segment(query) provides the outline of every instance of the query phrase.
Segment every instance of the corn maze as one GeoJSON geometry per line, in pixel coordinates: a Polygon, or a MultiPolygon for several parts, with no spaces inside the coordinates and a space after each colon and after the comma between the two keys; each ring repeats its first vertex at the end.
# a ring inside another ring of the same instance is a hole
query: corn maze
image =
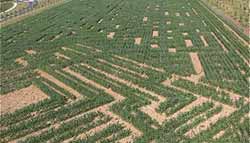
{"type": "Polygon", "coordinates": [[[250,51],[248,50],[249,38],[228,25],[225,21],[218,18],[202,1],[195,0],[72,0],[21,21],[1,28],[1,98],[0,142],[42,143],[46,142],[107,143],[113,142],[128,143],[133,142],[142,143],[248,143],[250,138],[249,79],[250,51]]]}

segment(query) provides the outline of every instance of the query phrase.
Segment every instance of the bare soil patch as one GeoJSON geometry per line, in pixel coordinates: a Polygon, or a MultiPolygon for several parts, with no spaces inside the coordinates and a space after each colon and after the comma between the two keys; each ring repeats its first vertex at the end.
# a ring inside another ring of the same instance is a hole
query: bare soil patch
{"type": "Polygon", "coordinates": [[[57,59],[64,58],[62,59],[70,60],[71,58],[64,55],[58,52],[54,53],[54,55],[55,55],[57,59]]]}
{"type": "Polygon", "coordinates": [[[157,31],[153,31],[152,36],[153,37],[158,37],[159,36],[159,32],[157,31]]]}
{"type": "Polygon", "coordinates": [[[189,53],[191,60],[193,64],[195,70],[197,74],[199,74],[204,71],[201,63],[199,58],[198,53],[196,53],[190,52],[192,53],[189,53]]]}
{"type": "Polygon", "coordinates": [[[170,48],[169,47],[168,52],[172,53],[176,53],[176,48],[170,48]]]}
{"type": "Polygon", "coordinates": [[[186,24],[182,23],[179,23],[179,26],[184,26],[186,24]]]}
{"type": "Polygon", "coordinates": [[[28,65],[28,62],[22,57],[20,58],[18,58],[14,61],[17,63],[25,67],[29,66],[28,65]]]}
{"type": "Polygon", "coordinates": [[[3,95],[1,95],[0,98],[1,105],[0,107],[1,111],[1,115],[7,113],[13,112],[26,106],[37,103],[40,101],[44,100],[48,98],[49,97],[38,88],[34,85],[32,85],[30,86],[16,91],[3,95]]]}
{"type": "Polygon", "coordinates": [[[194,15],[198,15],[197,11],[193,8],[192,7],[192,11],[196,14],[194,15]]]}
{"type": "Polygon", "coordinates": [[[25,50],[26,53],[30,55],[35,55],[37,52],[33,50],[25,50]]]}
{"type": "Polygon", "coordinates": [[[142,38],[141,37],[137,37],[136,39],[135,37],[135,45],[140,45],[142,40],[142,38]]]}
{"type": "Polygon", "coordinates": [[[219,132],[211,138],[215,139],[218,139],[224,135],[225,131],[223,130],[219,132]]]}
{"type": "Polygon", "coordinates": [[[108,39],[113,39],[115,35],[115,32],[110,32],[107,36],[108,39]]]}
{"type": "Polygon", "coordinates": [[[172,30],[168,30],[167,33],[172,33],[173,31],[172,30]]]}
{"type": "Polygon", "coordinates": [[[181,34],[184,36],[187,36],[188,34],[189,33],[185,32],[181,34]]]}
{"type": "Polygon", "coordinates": [[[200,37],[205,47],[208,47],[209,46],[204,36],[202,34],[200,37]]]}
{"type": "Polygon", "coordinates": [[[151,44],[151,48],[159,48],[159,45],[157,44],[151,44]]]}
{"type": "Polygon", "coordinates": [[[178,18],[180,15],[180,13],[177,12],[176,15],[178,18]]]}
{"type": "Polygon", "coordinates": [[[191,40],[185,40],[186,47],[192,47],[193,45],[193,44],[191,40]]]}
{"type": "Polygon", "coordinates": [[[165,100],[161,100],[160,102],[151,101],[151,104],[146,106],[144,106],[141,108],[140,109],[140,110],[148,115],[153,119],[157,121],[160,125],[166,120],[166,116],[162,114],[157,112],[156,109],[159,107],[160,103],[164,101],[165,100]]]}
{"type": "Polygon", "coordinates": [[[172,37],[167,37],[167,39],[172,40],[174,38],[172,37]]]}
{"type": "Polygon", "coordinates": [[[169,25],[171,24],[171,21],[167,21],[166,24],[169,25]]]}

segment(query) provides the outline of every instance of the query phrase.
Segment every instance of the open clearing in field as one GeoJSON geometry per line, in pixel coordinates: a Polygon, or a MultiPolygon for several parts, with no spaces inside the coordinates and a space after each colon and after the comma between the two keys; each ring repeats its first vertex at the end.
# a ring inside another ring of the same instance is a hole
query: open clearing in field
{"type": "Polygon", "coordinates": [[[193,44],[191,40],[185,40],[186,47],[193,47],[193,44]]]}
{"type": "Polygon", "coordinates": [[[33,104],[37,103],[40,101],[44,100],[48,98],[48,96],[40,90],[40,89],[33,85],[30,86],[25,88],[3,95],[0,96],[1,105],[0,112],[1,110],[1,115],[6,113],[10,113],[27,106],[33,104]]]}

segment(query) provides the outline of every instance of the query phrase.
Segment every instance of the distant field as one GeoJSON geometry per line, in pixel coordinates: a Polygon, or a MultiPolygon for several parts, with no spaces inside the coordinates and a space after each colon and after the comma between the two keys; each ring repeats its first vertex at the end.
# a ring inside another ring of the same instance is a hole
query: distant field
{"type": "Polygon", "coordinates": [[[232,17],[234,19],[238,21],[243,25],[245,26],[249,26],[250,22],[249,20],[250,14],[250,9],[249,11],[250,4],[249,6],[250,1],[248,0],[204,0],[206,1],[210,4],[217,7],[223,11],[228,15],[232,17]]]}
{"type": "Polygon", "coordinates": [[[250,73],[249,68],[250,62],[249,39],[240,32],[229,26],[216,15],[203,3],[199,0],[72,0],[0,29],[1,38],[0,85],[1,114],[0,127],[0,142],[17,142],[42,143],[46,142],[107,143],[115,142],[126,143],[132,142],[141,143],[246,143],[249,139],[250,106],[249,91],[250,73]]]}

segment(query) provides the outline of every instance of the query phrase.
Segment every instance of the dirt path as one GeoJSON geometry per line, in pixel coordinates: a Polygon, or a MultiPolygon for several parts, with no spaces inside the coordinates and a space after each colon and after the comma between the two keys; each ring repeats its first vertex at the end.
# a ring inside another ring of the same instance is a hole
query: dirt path
{"type": "Polygon", "coordinates": [[[75,45],[77,46],[89,49],[90,50],[94,50],[96,52],[101,52],[103,51],[99,49],[94,47],[85,45],[78,43],[75,45]]]}
{"type": "Polygon", "coordinates": [[[119,82],[128,86],[132,88],[138,89],[140,91],[150,95],[156,97],[160,100],[164,100],[165,98],[165,97],[156,93],[152,91],[150,91],[142,87],[140,87],[140,86],[129,81],[125,80],[113,75],[114,74],[110,74],[106,72],[96,68],[84,63],[81,63],[81,65],[87,68],[90,68],[95,71],[105,75],[107,77],[119,82]]]}
{"type": "Polygon", "coordinates": [[[31,85],[31,86],[9,93],[4,95],[0,95],[0,114],[10,113],[27,106],[33,104],[37,103],[48,98],[49,97],[38,88],[34,85],[31,85]]]}
{"type": "Polygon", "coordinates": [[[122,60],[133,63],[134,64],[140,67],[146,68],[154,70],[158,72],[163,72],[161,73],[165,72],[165,70],[161,68],[158,68],[148,65],[147,64],[138,62],[131,59],[130,59],[116,55],[114,55],[114,57],[119,59],[122,60]]]}
{"type": "Polygon", "coordinates": [[[68,68],[65,68],[62,70],[76,77],[87,84],[89,84],[93,86],[102,90],[115,98],[116,101],[121,101],[125,99],[123,96],[115,92],[111,89],[109,89],[91,80],[90,80],[78,73],[73,71],[67,67],[68,68]]]}
{"type": "Polygon", "coordinates": [[[72,59],[58,52],[57,52],[53,55],[55,55],[57,59],[63,58],[64,59],[68,60],[72,59]]]}
{"type": "Polygon", "coordinates": [[[205,47],[208,47],[209,46],[204,36],[202,35],[201,34],[200,38],[202,41],[205,47]]]}
{"type": "Polygon", "coordinates": [[[234,51],[240,56],[240,58],[248,65],[246,66],[250,66],[250,60],[248,58],[248,60],[237,50],[234,51]]]}
{"type": "Polygon", "coordinates": [[[77,98],[83,98],[84,96],[82,95],[77,91],[65,84],[57,79],[51,75],[41,70],[37,70],[36,72],[42,77],[54,83],[60,87],[64,89],[73,95],[77,98]]]}
{"type": "Polygon", "coordinates": [[[167,117],[163,114],[162,113],[158,113],[156,110],[163,101],[164,103],[164,100],[162,100],[158,102],[152,101],[151,100],[151,104],[146,106],[141,107],[140,110],[148,115],[153,119],[157,121],[160,125],[165,121],[167,117]]]}
{"type": "Polygon", "coordinates": [[[211,36],[212,34],[213,36],[222,48],[225,52],[228,52],[228,50],[220,40],[215,34],[214,32],[211,32],[211,36]]]}
{"type": "Polygon", "coordinates": [[[141,78],[147,78],[149,77],[145,74],[141,74],[136,72],[124,67],[122,67],[118,65],[113,64],[107,61],[102,59],[98,59],[98,61],[100,61],[102,63],[108,64],[115,68],[122,70],[126,72],[128,72],[137,76],[141,78]]]}
{"type": "Polygon", "coordinates": [[[207,130],[209,128],[214,124],[220,119],[226,117],[227,117],[233,113],[233,112],[237,110],[236,109],[232,107],[225,105],[223,105],[222,110],[221,112],[209,118],[205,121],[199,124],[194,128],[190,130],[186,133],[185,132],[185,136],[187,136],[191,138],[192,138],[196,135],[203,131],[207,130]]]}
{"type": "Polygon", "coordinates": [[[212,137],[214,139],[218,139],[224,135],[225,131],[226,130],[221,130],[221,131],[217,133],[217,134],[212,137]]]}

